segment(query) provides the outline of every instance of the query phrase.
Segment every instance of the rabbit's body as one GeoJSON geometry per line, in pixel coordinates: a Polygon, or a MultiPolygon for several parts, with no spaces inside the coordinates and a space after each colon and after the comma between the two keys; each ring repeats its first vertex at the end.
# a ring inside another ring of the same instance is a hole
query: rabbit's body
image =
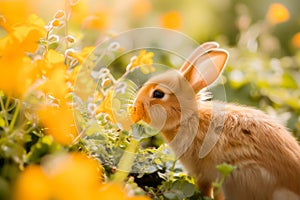
{"type": "MultiPolygon", "coordinates": [[[[276,200],[287,199],[296,200],[300,199],[300,148],[294,137],[281,125],[262,112],[252,108],[214,101],[199,101],[199,91],[212,83],[222,71],[228,57],[227,52],[219,49],[213,49],[215,43],[208,43],[197,58],[193,53],[188,64],[184,65],[179,71],[169,71],[150,79],[140,90],[135,101],[132,117],[133,121],[143,120],[156,128],[160,129],[166,140],[187,170],[196,180],[198,185],[203,191],[206,196],[213,197],[212,184],[220,175],[216,169],[216,165],[223,163],[233,164],[238,168],[227,177],[222,188],[227,200],[276,200]],[[196,67],[197,63],[202,72],[198,73],[196,67]]],[[[199,49],[194,52],[199,54],[199,49]]],[[[220,194],[218,199],[223,199],[220,194]]]]}
{"type": "MultiPolygon", "coordinates": [[[[190,116],[196,119],[188,119],[180,125],[184,127],[196,127],[191,122],[200,121],[198,128],[197,134],[187,151],[180,156],[181,161],[187,170],[197,181],[202,189],[204,189],[207,195],[211,196],[211,183],[217,179],[220,175],[216,170],[215,166],[225,162],[237,166],[237,170],[227,177],[223,186],[226,198],[231,200],[264,199],[276,200],[285,199],[289,199],[286,195],[295,196],[290,199],[300,199],[300,148],[296,141],[284,127],[276,123],[269,117],[260,111],[250,108],[227,104],[217,105],[224,109],[214,113],[214,120],[225,117],[224,123],[222,131],[216,144],[206,157],[199,159],[199,153],[205,137],[212,122],[212,105],[217,102],[202,102],[199,108],[199,117],[196,115],[190,116]]],[[[170,132],[163,132],[167,139],[170,132]]],[[[179,146],[170,146],[175,150],[179,146]]],[[[182,130],[188,133],[188,128],[182,130]]]]}

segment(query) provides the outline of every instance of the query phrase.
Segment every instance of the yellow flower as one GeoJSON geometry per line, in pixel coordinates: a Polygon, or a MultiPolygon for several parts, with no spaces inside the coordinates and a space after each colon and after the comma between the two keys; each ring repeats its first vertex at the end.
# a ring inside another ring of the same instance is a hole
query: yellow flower
{"type": "MultiPolygon", "coordinates": [[[[69,51],[67,55],[72,58],[77,60],[80,63],[74,69],[69,70],[65,63],[65,56],[57,51],[51,49],[47,51],[43,59],[35,61],[41,71],[41,73],[46,77],[46,81],[40,87],[44,93],[49,94],[59,99],[63,99],[69,92],[74,90],[74,85],[80,70],[82,69],[81,67],[86,58],[91,54],[95,47],[84,47],[82,50],[77,52],[69,51]]],[[[95,89],[95,82],[91,80],[87,80],[88,83],[82,81],[84,81],[80,76],[78,81],[83,83],[81,84],[77,83],[77,87],[82,86],[82,89],[77,88],[77,92],[81,91],[86,92],[89,96],[94,91],[90,91],[90,89],[95,89]]],[[[80,75],[83,75],[83,72],[81,70],[80,75]]]]}
{"type": "MultiPolygon", "coordinates": [[[[72,86],[74,86],[78,75],[80,70],[81,70],[81,65],[80,65],[78,66],[77,66],[67,73],[67,77],[66,77],[68,82],[71,83],[72,86]]],[[[86,88],[85,89],[86,91],[88,86],[86,85],[85,85],[86,88]]]]}
{"type": "Polygon", "coordinates": [[[143,72],[141,73],[148,74],[155,71],[155,69],[152,65],[148,64],[144,65],[143,64],[140,68],[140,70],[143,72]]]}
{"type": "Polygon", "coordinates": [[[47,200],[51,199],[60,200],[106,200],[116,199],[121,200],[149,200],[149,198],[141,196],[137,197],[130,197],[126,192],[121,185],[114,183],[104,184],[102,178],[102,168],[95,159],[88,158],[85,154],[79,153],[70,153],[72,154],[63,155],[47,160],[46,165],[38,166],[37,165],[26,167],[17,180],[14,194],[15,200],[47,200]]]}
{"type": "Polygon", "coordinates": [[[59,107],[49,106],[42,106],[38,109],[37,113],[39,117],[41,123],[43,124],[46,129],[46,133],[50,135],[54,138],[54,140],[61,144],[66,145],[72,144],[77,135],[77,131],[75,126],[75,122],[72,109],[67,106],[63,104],[63,105],[59,107]]]}
{"type": "Polygon", "coordinates": [[[97,13],[90,15],[84,18],[82,26],[87,29],[102,30],[107,29],[109,27],[110,23],[110,16],[108,12],[106,11],[98,11],[97,13]]]}
{"type": "Polygon", "coordinates": [[[29,13],[33,13],[37,10],[37,6],[36,5],[37,1],[35,0],[1,0],[0,3],[0,12],[6,19],[10,24],[14,24],[23,22],[29,15],[29,13]]]}
{"type": "Polygon", "coordinates": [[[147,52],[146,50],[142,50],[138,53],[140,54],[136,57],[133,57],[133,58],[128,66],[126,70],[129,71],[137,67],[140,67],[140,70],[145,74],[147,74],[156,70],[155,69],[153,66],[152,67],[154,54],[153,52],[147,52]]]}
{"type": "Polygon", "coordinates": [[[297,33],[293,36],[292,43],[296,48],[300,48],[300,32],[297,33]]]}
{"type": "Polygon", "coordinates": [[[71,89],[67,82],[68,82],[68,78],[69,72],[67,71],[67,67],[65,64],[65,60],[64,55],[61,54],[53,50],[50,50],[45,54],[44,59],[36,61],[37,68],[40,69],[40,73],[44,75],[45,79],[44,83],[40,85],[39,89],[41,89],[45,94],[54,96],[54,97],[58,99],[63,100],[70,91],[71,89]]]}
{"type": "Polygon", "coordinates": [[[0,44],[0,56],[12,56],[16,57],[20,54],[24,55],[28,52],[33,52],[37,49],[39,40],[46,35],[46,31],[44,27],[46,23],[40,18],[35,15],[30,15],[27,20],[22,23],[14,25],[11,25],[3,20],[0,25],[4,27],[8,34],[2,38],[1,37],[0,44]]]}
{"type": "Polygon", "coordinates": [[[67,69],[67,66],[63,63],[65,62],[65,58],[63,54],[59,53],[56,51],[52,49],[48,50],[50,51],[47,51],[42,59],[37,59],[35,62],[35,63],[40,71],[41,74],[47,77],[51,72],[57,68],[66,69],[67,69]]]}
{"type": "Polygon", "coordinates": [[[150,198],[143,196],[139,196],[131,197],[126,194],[126,192],[124,188],[121,185],[114,183],[110,184],[104,184],[101,188],[99,192],[99,197],[101,197],[101,200],[112,200],[116,199],[121,200],[150,200],[150,198]]]}
{"type": "Polygon", "coordinates": [[[276,24],[281,23],[287,21],[290,17],[290,15],[288,9],[283,5],[279,3],[275,3],[271,4],[268,11],[266,16],[268,21],[272,24],[276,24]]]}
{"type": "Polygon", "coordinates": [[[29,166],[23,171],[17,181],[15,193],[16,200],[47,200],[51,199],[62,200],[83,200],[88,199],[92,200],[96,199],[98,191],[101,186],[102,179],[101,166],[94,160],[89,158],[85,155],[80,153],[71,153],[73,154],[64,155],[57,157],[52,160],[48,160],[47,166],[29,166]]]}
{"type": "Polygon", "coordinates": [[[68,93],[68,86],[66,80],[66,69],[64,68],[55,68],[48,74],[47,79],[44,84],[42,84],[41,88],[45,94],[51,95],[58,99],[63,100],[66,96],[68,93]]]}
{"type": "Polygon", "coordinates": [[[92,47],[84,47],[81,51],[77,52],[76,51],[72,52],[71,51],[68,55],[72,57],[77,59],[78,60],[80,64],[82,64],[88,56],[92,53],[95,48],[96,47],[90,46],[92,47]]]}
{"type": "Polygon", "coordinates": [[[89,29],[102,30],[108,28],[110,24],[111,19],[111,15],[109,11],[109,8],[104,8],[99,10],[99,8],[103,7],[100,0],[99,2],[95,1],[93,2],[93,6],[89,6],[89,2],[86,0],[80,0],[80,1],[71,7],[72,11],[71,20],[82,24],[82,28],[89,29]]]}
{"type": "Polygon", "coordinates": [[[17,97],[18,98],[22,98],[26,92],[27,92],[29,87],[33,84],[37,77],[38,69],[34,67],[30,58],[26,56],[19,56],[19,57],[12,60],[9,58],[0,58],[0,72],[1,70],[0,77],[0,90],[4,91],[6,95],[11,96],[17,97]]]}
{"type": "Polygon", "coordinates": [[[43,20],[35,15],[30,15],[28,19],[22,23],[15,25],[10,25],[9,23],[0,20],[0,25],[6,30],[8,34],[0,39],[0,57],[2,58],[4,57],[17,58],[20,54],[24,56],[26,52],[33,52],[37,49],[39,41],[41,37],[45,36],[46,32],[44,28],[45,24],[43,20]]]}
{"type": "Polygon", "coordinates": [[[52,26],[54,27],[58,27],[62,25],[60,20],[58,19],[54,19],[51,23],[52,26]]]}
{"type": "Polygon", "coordinates": [[[50,168],[49,173],[51,181],[51,186],[54,199],[61,200],[73,200],[96,199],[97,195],[97,190],[101,187],[102,179],[101,167],[96,160],[90,159],[86,155],[78,153],[74,153],[64,157],[60,163],[53,163],[50,168]]]}
{"type": "Polygon", "coordinates": [[[97,108],[96,112],[99,113],[106,113],[108,116],[108,118],[111,122],[116,123],[116,120],[114,116],[113,109],[113,95],[114,95],[113,91],[110,90],[107,94],[104,99],[101,103],[99,107],[97,108]]]}
{"type": "Polygon", "coordinates": [[[20,98],[24,96],[28,89],[32,84],[39,76],[39,71],[36,65],[34,65],[31,59],[25,54],[29,52],[34,52],[38,46],[38,42],[45,34],[44,23],[41,19],[34,15],[30,15],[28,19],[24,23],[12,26],[2,21],[0,25],[4,26],[8,34],[0,39],[0,71],[1,69],[0,78],[0,90],[2,90],[8,95],[20,98]]]}
{"type": "Polygon", "coordinates": [[[40,166],[34,165],[27,167],[21,174],[18,178],[18,180],[16,184],[16,191],[14,195],[14,196],[16,200],[49,200],[51,195],[51,189],[49,179],[40,166]]]}
{"type": "Polygon", "coordinates": [[[52,49],[50,49],[50,50],[46,52],[45,59],[46,61],[52,65],[60,64],[64,63],[64,61],[65,59],[63,54],[59,53],[56,51],[52,49]]]}
{"type": "Polygon", "coordinates": [[[170,29],[179,30],[181,28],[182,24],[182,17],[180,13],[176,11],[170,11],[172,12],[168,12],[162,15],[160,19],[162,28],[166,28],[170,29]]]}

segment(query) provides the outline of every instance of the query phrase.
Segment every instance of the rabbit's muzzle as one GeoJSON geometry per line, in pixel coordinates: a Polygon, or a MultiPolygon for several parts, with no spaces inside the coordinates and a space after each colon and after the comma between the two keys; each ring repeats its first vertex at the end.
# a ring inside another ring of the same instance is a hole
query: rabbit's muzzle
{"type": "Polygon", "coordinates": [[[147,112],[145,110],[143,102],[137,102],[133,105],[135,106],[129,107],[129,109],[130,117],[132,122],[135,123],[140,121],[141,120],[146,121],[144,122],[148,123],[150,122],[150,118],[148,116],[147,112]]]}

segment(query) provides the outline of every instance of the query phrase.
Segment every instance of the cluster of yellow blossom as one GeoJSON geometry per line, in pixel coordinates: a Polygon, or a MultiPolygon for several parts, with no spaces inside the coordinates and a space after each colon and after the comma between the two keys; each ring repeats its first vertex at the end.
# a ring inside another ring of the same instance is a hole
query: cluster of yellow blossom
{"type": "Polygon", "coordinates": [[[296,33],[293,37],[292,41],[293,45],[297,48],[300,48],[300,32],[296,33]]]}
{"type": "MultiPolygon", "coordinates": [[[[77,51],[70,49],[68,44],[57,49],[50,47],[52,30],[60,28],[67,23],[67,12],[60,10],[56,13],[53,20],[46,26],[44,20],[33,14],[28,10],[20,15],[21,17],[14,18],[15,13],[13,14],[2,9],[4,7],[11,11],[12,3],[8,1],[4,3],[0,3],[2,6],[0,10],[0,26],[7,33],[0,40],[0,89],[6,96],[15,98],[26,101],[33,94],[44,94],[37,97],[40,101],[36,113],[39,118],[39,122],[44,126],[45,133],[51,135],[55,141],[63,145],[68,145],[72,144],[78,135],[75,125],[74,114],[71,105],[70,98],[70,94],[74,89],[75,81],[81,66],[86,57],[93,51],[94,47],[85,47],[81,51],[77,51]]],[[[61,156],[49,156],[46,163],[39,165],[31,165],[25,168],[21,173],[15,184],[14,197],[17,200],[47,200],[51,199],[62,200],[82,200],[87,199],[94,200],[98,199],[105,200],[115,199],[126,200],[146,200],[149,198],[141,196],[133,197],[129,196],[122,186],[116,183],[103,183],[103,178],[102,169],[98,162],[80,153],[73,153],[61,156]]],[[[92,20],[89,26],[94,27],[105,26],[101,21],[92,20]]],[[[63,41],[74,43],[75,39],[66,34],[63,41]]],[[[68,1],[71,4],[77,5],[78,1],[68,1]]],[[[20,1],[25,9],[26,1],[20,1]]],[[[16,4],[16,9],[22,10],[19,4],[16,4]]],[[[53,35],[58,38],[55,42],[61,42],[59,36],[53,35]]],[[[73,5],[72,9],[77,9],[73,5]]]]}
{"type": "Polygon", "coordinates": [[[268,11],[266,16],[268,21],[272,24],[276,24],[281,23],[287,21],[290,17],[290,16],[288,9],[282,4],[278,3],[275,3],[271,4],[268,11]]]}
{"type": "Polygon", "coordinates": [[[0,89],[4,91],[8,95],[18,97],[22,97],[28,89],[40,75],[39,70],[33,63],[33,60],[27,55],[36,51],[40,38],[45,36],[46,32],[44,28],[45,24],[43,20],[34,15],[30,15],[23,23],[19,24],[9,24],[4,17],[0,19],[0,24],[8,34],[0,39],[0,71],[1,69],[0,78],[0,89]]]}
{"type": "Polygon", "coordinates": [[[58,107],[56,106],[44,105],[39,108],[37,112],[41,123],[47,128],[45,128],[46,133],[52,135],[55,141],[61,144],[65,145],[72,144],[75,140],[77,136],[77,132],[73,115],[73,109],[68,106],[63,104],[58,107]]]}
{"type": "MultiPolygon", "coordinates": [[[[100,105],[97,109],[96,113],[106,113],[108,117],[108,121],[109,120],[113,123],[117,123],[116,117],[118,117],[118,121],[121,125],[122,123],[123,128],[127,127],[128,129],[132,123],[130,119],[128,117],[130,113],[126,114],[125,116],[117,115],[114,111],[118,110],[120,102],[116,99],[112,98],[114,97],[114,91],[110,90],[109,90],[100,105]]],[[[147,74],[155,71],[155,69],[153,65],[153,61],[154,53],[152,52],[148,52],[145,50],[141,50],[137,56],[132,56],[131,60],[126,69],[127,72],[123,75],[125,75],[135,68],[139,68],[140,69],[142,73],[147,74]]]]}
{"type": "MultiPolygon", "coordinates": [[[[268,11],[266,15],[266,18],[269,23],[274,25],[288,21],[290,18],[290,14],[288,9],[283,4],[279,3],[272,3],[269,7],[268,11]]],[[[300,32],[297,32],[293,37],[292,40],[293,47],[300,48],[300,32]]]]}
{"type": "Polygon", "coordinates": [[[38,165],[34,165],[27,167],[19,177],[16,183],[15,192],[15,200],[48,200],[52,199],[59,200],[109,200],[113,199],[124,200],[148,200],[148,198],[143,196],[138,196],[132,197],[127,195],[127,193],[122,186],[116,183],[103,183],[102,167],[98,163],[96,160],[89,158],[84,154],[80,153],[70,153],[72,154],[63,155],[53,158],[42,166],[38,165]]]}
{"type": "Polygon", "coordinates": [[[77,136],[78,135],[77,130],[75,124],[74,114],[69,102],[70,100],[68,97],[69,93],[73,91],[78,72],[80,69],[83,61],[89,54],[94,48],[92,47],[85,47],[79,52],[72,52],[67,56],[70,56],[77,61],[79,65],[73,69],[69,70],[65,63],[66,63],[64,55],[61,54],[53,50],[49,50],[44,56],[44,58],[38,61],[39,68],[45,79],[43,83],[39,85],[39,89],[45,94],[53,97],[58,100],[59,104],[57,105],[41,105],[37,111],[40,121],[46,128],[46,133],[52,135],[56,142],[65,145],[72,144],[77,136]]]}
{"type": "Polygon", "coordinates": [[[162,15],[160,20],[161,22],[161,26],[165,28],[177,30],[180,30],[182,26],[182,16],[180,12],[176,11],[171,11],[162,15]]]}
{"type": "Polygon", "coordinates": [[[141,50],[138,56],[134,56],[128,66],[126,70],[129,71],[135,68],[140,67],[140,70],[145,74],[147,74],[156,70],[155,69],[153,66],[152,67],[154,54],[153,52],[148,52],[145,50],[141,50]]]}
{"type": "MultiPolygon", "coordinates": [[[[69,94],[74,88],[75,81],[77,74],[84,59],[90,54],[94,47],[86,47],[79,51],[70,51],[66,56],[64,52],[60,52],[53,49],[48,49],[47,42],[51,29],[47,28],[44,20],[33,14],[24,19],[19,18],[15,19],[8,13],[4,12],[0,19],[0,26],[6,31],[6,35],[0,38],[0,90],[8,96],[20,99],[24,99],[35,91],[43,92],[44,95],[56,99],[56,105],[42,103],[37,112],[41,122],[45,127],[46,133],[52,135],[55,140],[63,145],[67,145],[73,142],[77,135],[74,123],[74,119],[72,110],[69,105],[69,94]],[[76,61],[77,65],[74,69],[70,70],[67,62],[67,58],[76,61]],[[44,45],[40,41],[46,41],[44,45]]],[[[58,11],[49,26],[57,25],[56,20],[66,14],[62,11],[58,11]]],[[[12,5],[8,2],[2,5],[7,7],[12,5]]]]}
{"type": "MultiPolygon", "coordinates": [[[[49,95],[53,98],[57,99],[58,105],[42,105],[37,113],[40,117],[40,121],[46,128],[46,133],[51,134],[56,141],[64,145],[71,144],[77,134],[74,124],[74,119],[72,111],[67,105],[67,96],[71,89],[74,83],[77,70],[69,70],[65,63],[65,57],[63,54],[51,49],[42,53],[38,53],[40,39],[46,37],[47,31],[45,28],[45,23],[42,19],[35,15],[29,15],[29,17],[22,22],[14,23],[8,23],[12,20],[6,20],[5,16],[0,17],[0,25],[3,27],[7,34],[0,39],[0,90],[4,92],[7,96],[23,99],[34,90],[42,91],[46,96],[49,95]]],[[[81,52],[77,53],[73,53],[74,59],[77,59],[79,63],[88,55],[91,49],[87,47],[81,52]]]]}
{"type": "Polygon", "coordinates": [[[116,123],[116,120],[113,113],[113,108],[112,104],[113,98],[113,91],[108,91],[108,92],[104,99],[100,105],[97,109],[96,113],[106,113],[108,116],[108,121],[109,119],[112,123],[116,123]]]}

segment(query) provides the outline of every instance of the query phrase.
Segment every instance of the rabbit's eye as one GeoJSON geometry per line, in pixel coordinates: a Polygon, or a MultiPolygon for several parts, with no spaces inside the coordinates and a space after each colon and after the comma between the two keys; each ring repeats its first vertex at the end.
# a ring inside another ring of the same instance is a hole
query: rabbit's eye
{"type": "Polygon", "coordinates": [[[164,97],[165,93],[160,90],[154,90],[153,94],[153,98],[155,98],[160,99],[164,97]]]}

